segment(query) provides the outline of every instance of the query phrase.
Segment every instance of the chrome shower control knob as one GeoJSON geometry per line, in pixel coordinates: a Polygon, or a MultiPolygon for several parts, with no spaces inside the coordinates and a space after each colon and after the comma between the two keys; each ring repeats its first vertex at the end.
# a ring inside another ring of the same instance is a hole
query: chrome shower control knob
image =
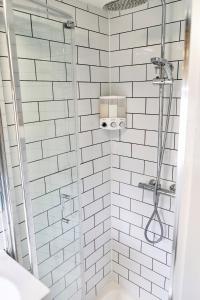
{"type": "Polygon", "coordinates": [[[116,128],[117,124],[116,122],[111,122],[110,126],[113,128],[116,128]]]}

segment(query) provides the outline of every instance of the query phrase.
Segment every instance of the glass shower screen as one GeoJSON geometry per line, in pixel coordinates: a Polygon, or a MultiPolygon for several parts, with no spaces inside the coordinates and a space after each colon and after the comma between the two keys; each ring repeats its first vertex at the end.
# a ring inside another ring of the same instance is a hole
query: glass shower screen
{"type": "Polygon", "coordinates": [[[26,160],[27,178],[26,186],[32,205],[32,216],[27,216],[24,212],[23,188],[20,173],[20,162],[18,142],[16,135],[16,120],[14,115],[15,109],[10,91],[11,87],[11,78],[9,73],[8,56],[1,58],[1,70],[3,78],[7,128],[9,137],[9,149],[12,165],[13,182],[14,188],[19,227],[19,236],[21,257],[24,265],[29,268],[28,242],[25,218],[33,220],[39,278],[51,289],[51,299],[81,299],[82,295],[81,261],[80,248],[80,211],[78,176],[77,123],[73,57],[74,53],[73,38],[73,29],[69,28],[72,23],[62,16],[54,15],[45,7],[33,6],[28,1],[29,5],[14,7],[14,21],[9,25],[14,26],[17,55],[17,62],[19,73],[19,84],[22,113],[24,125],[23,129],[26,147],[21,149],[26,160]]]}

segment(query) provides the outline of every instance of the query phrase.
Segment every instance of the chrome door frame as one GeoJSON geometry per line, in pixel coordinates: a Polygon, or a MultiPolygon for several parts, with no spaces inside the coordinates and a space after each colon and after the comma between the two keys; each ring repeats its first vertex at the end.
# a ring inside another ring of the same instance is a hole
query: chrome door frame
{"type": "Polygon", "coordinates": [[[10,71],[11,80],[12,98],[13,103],[16,134],[18,152],[19,160],[19,164],[20,176],[22,188],[22,195],[24,207],[25,222],[27,238],[28,254],[29,254],[30,270],[32,274],[36,277],[38,277],[38,267],[36,249],[36,245],[33,220],[31,199],[29,190],[29,186],[27,166],[26,146],[25,141],[24,125],[22,107],[19,73],[18,59],[17,54],[16,39],[14,27],[14,18],[11,0],[3,0],[3,9],[8,51],[8,56],[10,71]]]}

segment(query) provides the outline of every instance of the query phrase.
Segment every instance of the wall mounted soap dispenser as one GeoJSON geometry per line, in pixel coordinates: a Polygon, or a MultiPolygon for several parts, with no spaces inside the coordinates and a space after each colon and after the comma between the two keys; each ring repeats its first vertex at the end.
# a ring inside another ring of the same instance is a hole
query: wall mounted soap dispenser
{"type": "Polygon", "coordinates": [[[111,130],[115,130],[124,129],[126,126],[126,113],[127,109],[126,98],[125,96],[103,96],[105,97],[100,97],[100,127],[104,129],[111,130]]]}

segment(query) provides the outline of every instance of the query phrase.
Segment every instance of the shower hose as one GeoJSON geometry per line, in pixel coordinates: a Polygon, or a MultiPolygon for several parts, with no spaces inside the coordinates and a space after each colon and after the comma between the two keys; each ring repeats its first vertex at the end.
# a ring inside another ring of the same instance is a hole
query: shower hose
{"type": "Polygon", "coordinates": [[[160,153],[159,154],[160,158],[158,164],[158,170],[157,177],[155,183],[155,187],[153,193],[154,209],[152,214],[145,228],[145,237],[148,242],[152,244],[156,244],[162,241],[164,237],[164,226],[161,219],[158,209],[159,205],[159,195],[158,191],[160,186],[160,181],[161,173],[166,145],[168,131],[169,127],[169,123],[171,110],[173,93],[173,82],[170,88],[170,94],[168,107],[167,112],[167,117],[165,127],[163,142],[160,153]],[[156,240],[155,237],[151,240],[148,236],[148,234],[151,224],[156,220],[156,218],[160,228],[160,234],[158,238],[156,240]]]}

